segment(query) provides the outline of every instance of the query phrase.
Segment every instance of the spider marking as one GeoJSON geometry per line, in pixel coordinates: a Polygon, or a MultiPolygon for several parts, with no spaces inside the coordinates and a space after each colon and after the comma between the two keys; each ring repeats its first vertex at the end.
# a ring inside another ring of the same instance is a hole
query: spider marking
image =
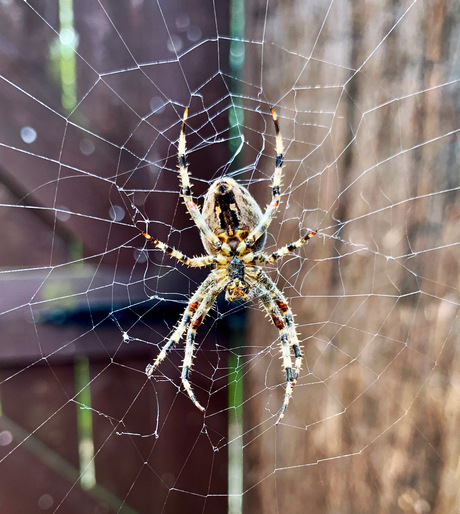
{"type": "Polygon", "coordinates": [[[272,198],[264,213],[247,189],[228,176],[213,181],[205,195],[202,213],[192,199],[190,178],[186,156],[186,143],[185,130],[188,114],[188,107],[184,113],[178,144],[178,164],[181,186],[181,193],[190,216],[199,230],[206,255],[191,258],[144,232],[143,236],[161,250],[189,267],[201,267],[213,265],[213,269],[192,296],[179,323],[153,363],[147,366],[146,372],[149,377],[166,357],[170,349],[186,334],[185,352],[182,367],[181,379],[184,388],[195,406],[202,411],[206,411],[196,398],[189,380],[193,359],[196,332],[223,289],[227,301],[248,300],[257,295],[261,304],[279,332],[283,367],[286,379],[284,399],[276,424],[283,418],[301,369],[302,354],[291,309],[285,297],[262,269],[261,265],[273,262],[299,248],[315,235],[315,230],[268,255],[262,252],[265,243],[267,230],[277,211],[280,201],[280,188],[284,155],[283,143],[276,114],[272,107],[271,112],[276,134],[276,157],[272,188],[272,198]]]}

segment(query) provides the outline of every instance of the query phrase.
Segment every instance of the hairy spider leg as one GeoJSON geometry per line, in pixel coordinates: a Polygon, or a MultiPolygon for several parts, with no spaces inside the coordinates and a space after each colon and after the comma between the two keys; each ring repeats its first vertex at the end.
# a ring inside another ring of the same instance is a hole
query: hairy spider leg
{"type": "Polygon", "coordinates": [[[181,186],[181,193],[188,211],[192,219],[200,231],[216,250],[220,250],[227,254],[230,254],[230,249],[227,244],[223,244],[213,232],[205,221],[198,207],[191,197],[191,187],[190,178],[186,156],[186,144],[185,129],[188,116],[188,108],[186,108],[184,112],[183,120],[180,134],[178,142],[178,165],[180,174],[181,186]]]}
{"type": "Polygon", "coordinates": [[[152,236],[146,232],[142,232],[142,235],[148,240],[154,244],[155,246],[184,264],[191,267],[205,267],[217,262],[216,257],[209,255],[191,258],[187,256],[181,252],[170,246],[156,239],[152,236]]]}
{"type": "Polygon", "coordinates": [[[312,231],[305,236],[297,240],[278,249],[270,255],[261,252],[254,254],[253,259],[254,263],[259,264],[264,264],[268,262],[273,262],[282,257],[288,254],[301,247],[305,244],[318,232],[312,231]]]}
{"type": "Polygon", "coordinates": [[[149,364],[146,368],[146,374],[150,376],[166,357],[168,353],[176,343],[178,343],[182,337],[191,319],[198,309],[202,301],[206,299],[206,291],[211,288],[216,284],[216,277],[211,273],[197,289],[191,298],[178,325],[161,350],[153,364],[149,364]]]}
{"type": "Polygon", "coordinates": [[[257,282],[264,293],[260,299],[263,306],[266,310],[280,334],[281,348],[283,365],[286,375],[286,389],[283,403],[276,425],[278,425],[283,417],[287,408],[292,395],[293,387],[296,383],[300,372],[302,361],[302,354],[296,331],[292,312],[285,297],[268,276],[260,269],[258,273],[258,277],[257,282]],[[294,367],[292,367],[291,348],[295,358],[294,367]]]}
{"type": "Polygon", "coordinates": [[[243,252],[246,247],[251,247],[267,230],[278,209],[280,201],[280,192],[284,154],[283,142],[280,131],[277,116],[273,107],[271,108],[271,112],[275,128],[276,136],[276,156],[275,169],[272,186],[272,199],[270,203],[267,207],[259,223],[242,243],[238,247],[239,253],[243,252]]]}
{"type": "Polygon", "coordinates": [[[198,409],[203,412],[205,409],[198,401],[194,393],[189,380],[189,376],[192,366],[195,347],[195,339],[197,330],[216,301],[217,297],[229,282],[228,276],[226,276],[225,270],[218,270],[211,272],[215,282],[210,286],[209,292],[203,297],[199,307],[194,314],[190,322],[187,333],[184,357],[183,361],[181,377],[182,383],[191,400],[198,409]],[[218,279],[218,275],[224,275],[222,279],[218,279]]]}

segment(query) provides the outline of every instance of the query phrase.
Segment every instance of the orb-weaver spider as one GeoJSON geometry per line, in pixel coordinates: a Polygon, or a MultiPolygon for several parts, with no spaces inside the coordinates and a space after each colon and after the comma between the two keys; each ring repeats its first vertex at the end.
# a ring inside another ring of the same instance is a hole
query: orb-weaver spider
{"type": "Polygon", "coordinates": [[[188,113],[188,107],[184,113],[178,144],[178,162],[181,184],[181,193],[188,211],[200,232],[201,239],[207,255],[191,258],[144,232],[143,236],[157,247],[189,267],[213,266],[212,270],[191,298],[179,323],[153,363],[146,368],[147,375],[151,376],[173,347],[187,331],[184,355],[181,378],[184,387],[195,406],[203,412],[205,408],[199,403],[192,389],[189,379],[195,344],[196,331],[222,291],[228,301],[248,300],[256,296],[280,333],[282,359],[287,383],[283,403],[276,424],[283,418],[301,369],[302,355],[291,310],[285,297],[262,269],[262,265],[273,262],[305,244],[316,232],[312,231],[291,244],[286,245],[269,255],[262,252],[266,238],[266,232],[278,208],[280,201],[280,187],[284,154],[283,143],[276,114],[272,107],[271,111],[276,133],[276,160],[272,188],[272,199],[264,213],[247,189],[231,178],[225,177],[213,181],[205,196],[202,213],[192,199],[191,186],[186,157],[186,145],[185,130],[188,113]],[[292,361],[292,352],[294,356],[294,365],[292,361]]]}

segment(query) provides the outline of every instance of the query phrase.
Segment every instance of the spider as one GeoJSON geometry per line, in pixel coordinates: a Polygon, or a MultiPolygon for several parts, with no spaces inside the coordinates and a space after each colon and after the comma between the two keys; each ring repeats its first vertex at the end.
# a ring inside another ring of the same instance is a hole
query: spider
{"type": "Polygon", "coordinates": [[[283,418],[301,369],[302,356],[292,312],[284,295],[262,269],[262,265],[274,262],[305,244],[317,233],[313,230],[306,235],[268,255],[262,252],[265,243],[267,230],[279,206],[283,161],[283,143],[275,110],[271,109],[276,135],[276,160],[272,188],[272,199],[264,213],[247,189],[228,177],[219,178],[212,182],[205,196],[202,213],[192,198],[190,178],[186,156],[186,142],[185,131],[188,114],[188,107],[184,113],[178,144],[178,166],[181,184],[181,193],[190,216],[199,230],[202,242],[207,255],[191,258],[144,232],[143,236],[157,247],[182,263],[191,267],[213,266],[212,270],[192,296],[176,328],[162,348],[154,363],[147,366],[146,372],[149,377],[166,357],[168,353],[186,332],[185,353],[182,366],[181,377],[183,386],[194,405],[201,411],[205,411],[193,392],[189,379],[194,353],[196,332],[223,289],[227,301],[248,300],[257,297],[279,331],[282,359],[286,382],[284,400],[276,424],[283,418]],[[295,358],[293,365],[291,352],[295,358]]]}

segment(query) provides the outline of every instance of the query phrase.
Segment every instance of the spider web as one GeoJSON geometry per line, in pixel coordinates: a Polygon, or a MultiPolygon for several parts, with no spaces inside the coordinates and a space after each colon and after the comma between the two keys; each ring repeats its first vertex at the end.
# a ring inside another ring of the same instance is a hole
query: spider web
{"type": "Polygon", "coordinates": [[[1,221],[0,373],[0,505],[3,512],[304,512],[371,512],[448,513],[460,509],[459,496],[459,240],[459,10],[454,1],[424,2],[241,2],[78,2],[3,2],[1,3],[0,144],[1,221]],[[145,241],[142,230],[191,256],[204,253],[196,230],[179,195],[176,145],[185,106],[190,108],[186,133],[193,194],[199,206],[211,181],[226,174],[248,187],[261,206],[268,204],[276,154],[270,107],[277,111],[286,152],[280,209],[269,230],[265,249],[270,252],[316,229],[318,233],[307,245],[265,270],[284,293],[293,311],[305,359],[302,372],[283,422],[274,427],[284,395],[278,333],[256,303],[228,304],[221,297],[198,332],[196,357],[190,379],[206,414],[195,409],[180,384],[183,343],[177,346],[149,380],[144,369],[159,352],[207,271],[185,268],[145,241]]]}

